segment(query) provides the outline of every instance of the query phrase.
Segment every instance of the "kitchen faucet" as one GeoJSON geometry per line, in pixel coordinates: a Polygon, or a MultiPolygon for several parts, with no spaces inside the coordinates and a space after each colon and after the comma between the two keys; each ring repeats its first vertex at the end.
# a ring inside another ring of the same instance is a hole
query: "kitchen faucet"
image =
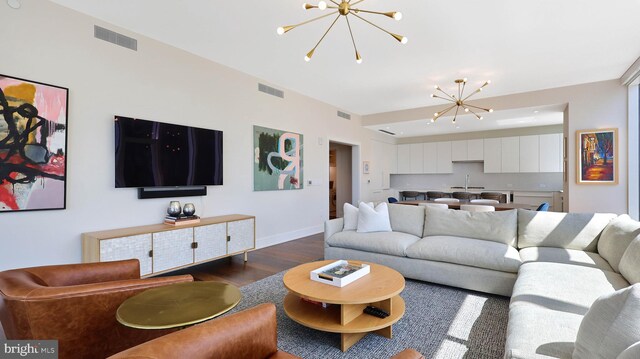
{"type": "Polygon", "coordinates": [[[466,174],[465,179],[465,185],[464,189],[466,193],[468,191],[468,187],[469,183],[470,174],[466,174]]]}

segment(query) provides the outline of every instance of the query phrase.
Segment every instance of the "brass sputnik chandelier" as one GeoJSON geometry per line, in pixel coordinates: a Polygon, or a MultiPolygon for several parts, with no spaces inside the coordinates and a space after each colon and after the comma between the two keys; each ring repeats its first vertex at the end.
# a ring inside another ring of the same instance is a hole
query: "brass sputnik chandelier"
{"type": "Polygon", "coordinates": [[[408,40],[406,37],[392,33],[375,24],[359,15],[359,13],[367,13],[371,14],[382,15],[399,21],[402,17],[401,12],[381,12],[371,11],[352,7],[366,0],[360,0],[353,2],[350,0],[341,0],[341,2],[330,0],[334,5],[329,5],[324,1],[320,1],[317,5],[303,4],[304,10],[317,9],[321,10],[332,9],[338,9],[329,13],[303,22],[298,24],[279,27],[276,32],[280,35],[286,33],[295,28],[323,18],[338,14],[335,19],[314,47],[305,55],[305,61],[310,61],[315,51],[320,44],[342,15],[346,21],[354,48],[356,61],[359,65],[362,61],[362,57],[358,51],[349,20],[349,14],[381,30],[390,35],[402,44],[406,44],[408,40]]]}
{"type": "Polygon", "coordinates": [[[457,96],[448,94],[441,89],[438,85],[435,86],[435,90],[440,92],[447,97],[442,97],[436,94],[431,94],[431,98],[439,98],[453,103],[451,106],[439,112],[434,113],[434,117],[430,121],[434,122],[439,118],[455,108],[455,114],[452,122],[455,123],[458,114],[461,108],[463,109],[465,113],[471,112],[479,120],[484,119],[475,111],[480,111],[493,112],[493,109],[489,108],[484,108],[472,105],[465,102],[474,95],[482,91],[484,87],[485,87],[491,83],[491,81],[487,81],[479,88],[467,96],[463,98],[465,87],[467,82],[467,78],[454,80],[458,87],[457,96]]]}

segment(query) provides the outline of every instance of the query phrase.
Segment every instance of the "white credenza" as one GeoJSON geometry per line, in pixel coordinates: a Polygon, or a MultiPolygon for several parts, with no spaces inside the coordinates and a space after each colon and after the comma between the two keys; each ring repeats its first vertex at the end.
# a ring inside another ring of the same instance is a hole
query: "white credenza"
{"type": "Polygon", "coordinates": [[[93,232],[82,234],[82,248],[83,262],[100,262],[130,259],[139,259],[141,276],[146,277],[202,263],[237,254],[244,253],[244,259],[247,260],[247,251],[255,249],[255,217],[235,214],[201,219],[200,223],[182,226],[173,226],[161,224],[93,232]]]}

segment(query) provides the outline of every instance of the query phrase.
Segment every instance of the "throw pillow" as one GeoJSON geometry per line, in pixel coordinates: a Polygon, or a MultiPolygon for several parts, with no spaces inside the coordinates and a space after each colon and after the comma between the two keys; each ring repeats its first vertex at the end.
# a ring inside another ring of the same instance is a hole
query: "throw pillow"
{"type": "Polygon", "coordinates": [[[619,216],[611,221],[604,229],[601,234],[598,243],[598,252],[603,258],[607,260],[613,269],[618,273],[620,261],[625,251],[633,239],[640,234],[640,222],[631,219],[628,215],[624,214],[619,216]]]}
{"type": "MultiPolygon", "coordinates": [[[[355,231],[357,229],[358,219],[358,215],[359,209],[349,203],[344,203],[343,209],[344,213],[344,219],[343,230],[348,231],[346,230],[351,230],[355,231]]],[[[374,207],[373,202],[360,202],[364,203],[372,208],[374,207]]]]}
{"type": "Polygon", "coordinates": [[[357,232],[361,233],[378,232],[391,232],[391,228],[387,203],[383,202],[373,208],[364,203],[360,203],[358,217],[357,232]]]}
{"type": "Polygon", "coordinates": [[[631,243],[627,248],[623,255],[619,265],[620,273],[624,276],[626,280],[633,284],[636,283],[640,283],[640,236],[637,236],[631,243]]]}
{"type": "Polygon", "coordinates": [[[584,317],[578,331],[573,354],[573,359],[591,359],[616,358],[629,347],[640,340],[640,284],[634,285],[612,293],[603,295],[594,302],[584,317]]]}
{"type": "Polygon", "coordinates": [[[635,359],[640,358],[640,341],[639,341],[622,352],[616,359],[635,359]]]}

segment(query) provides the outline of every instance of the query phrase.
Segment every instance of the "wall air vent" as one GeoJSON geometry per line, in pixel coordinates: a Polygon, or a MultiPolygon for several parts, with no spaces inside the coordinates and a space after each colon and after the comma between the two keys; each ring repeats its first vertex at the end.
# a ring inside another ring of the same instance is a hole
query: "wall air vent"
{"type": "Polygon", "coordinates": [[[380,132],[390,135],[395,136],[396,134],[392,132],[385,130],[379,129],[380,132]]]}
{"type": "Polygon", "coordinates": [[[283,91],[266,85],[259,83],[258,86],[258,90],[261,92],[274,96],[281,98],[284,98],[284,93],[283,91]]]}
{"type": "Polygon", "coordinates": [[[348,120],[351,120],[351,115],[347,113],[341,111],[337,111],[337,116],[348,120]]]}
{"type": "Polygon", "coordinates": [[[132,50],[137,51],[137,40],[135,39],[118,33],[96,25],[94,25],[94,37],[132,50]]]}

